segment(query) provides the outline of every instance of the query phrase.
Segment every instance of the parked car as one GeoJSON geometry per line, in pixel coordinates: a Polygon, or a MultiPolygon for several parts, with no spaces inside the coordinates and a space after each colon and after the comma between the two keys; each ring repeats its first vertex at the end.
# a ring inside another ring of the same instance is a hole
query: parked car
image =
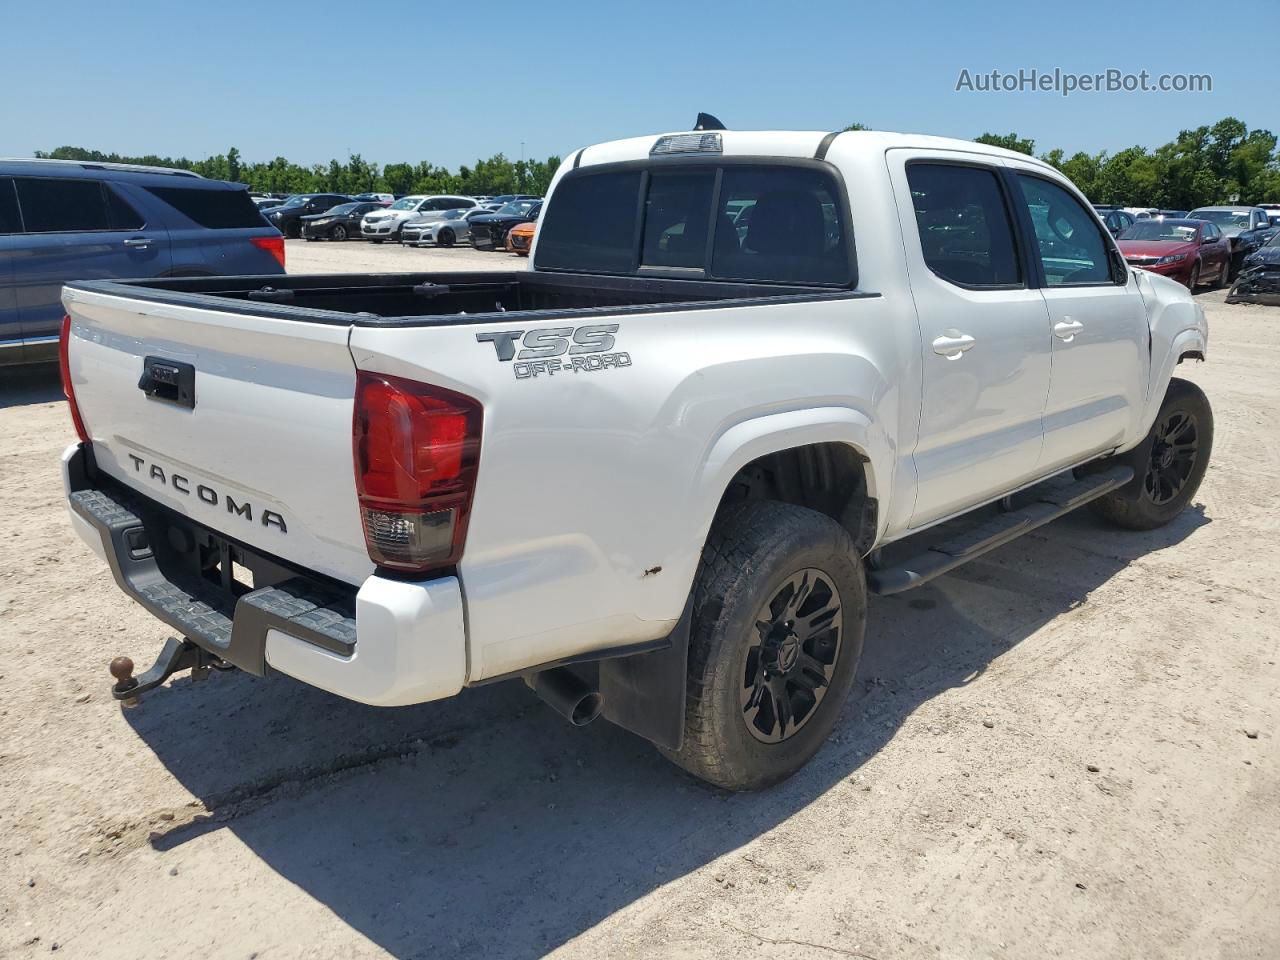
{"type": "Polygon", "coordinates": [[[1227,303],[1250,302],[1276,306],[1280,306],[1280,231],[1277,231],[1265,244],[1248,254],[1242,262],[1240,273],[1226,299],[1227,303]]]}
{"type": "Polygon", "coordinates": [[[531,221],[517,224],[508,231],[507,238],[507,250],[525,257],[529,256],[536,228],[536,222],[531,221]]]}
{"type": "MultiPolygon", "coordinates": [[[[517,677],[575,725],[602,715],[659,745],[668,759],[724,789],[766,788],[795,772],[826,744],[856,683],[870,593],[894,594],[922,585],[1087,504],[1103,523],[1133,531],[1173,524],[1197,492],[1211,458],[1214,411],[1198,385],[1174,375],[1180,361],[1208,356],[1206,313],[1181,284],[1127,265],[1079,192],[1049,163],[975,142],[885,133],[703,131],[624,140],[573,153],[556,173],[529,270],[274,279],[277,297],[254,299],[262,278],[170,282],[159,289],[126,282],[76,282],[66,286],[65,377],[78,439],[61,457],[71,523],[122,590],[176,633],[153,668],[136,678],[130,661],[114,662],[114,698],[145,695],[179,669],[225,666],[287,675],[349,699],[391,707],[452,697],[468,686],[517,677]],[[755,202],[744,240],[725,212],[729,200],[755,202]]],[[[1076,551],[1044,550],[1035,577],[1071,581],[1076,551]]],[[[166,723],[198,724],[194,685],[165,706],[166,723]]],[[[989,589],[1018,589],[1017,560],[983,566],[989,589]]],[[[104,610],[80,613],[102,636],[104,610]]],[[[1060,658],[1043,658],[1036,669],[1068,671],[1060,658]]]]}
{"type": "Polygon", "coordinates": [[[409,230],[415,236],[420,237],[425,227],[431,224],[444,219],[457,210],[465,211],[483,211],[473,198],[456,196],[435,196],[422,205],[417,213],[404,220],[400,232],[400,241],[404,243],[405,231],[409,230]]]}
{"type": "Polygon", "coordinates": [[[1151,207],[1122,207],[1121,209],[1132,216],[1136,220],[1145,219],[1156,216],[1159,212],[1157,208],[1151,207]]]}
{"type": "Polygon", "coordinates": [[[261,197],[252,199],[258,209],[262,211],[282,205],[285,201],[283,199],[261,197]]]}
{"type": "Polygon", "coordinates": [[[355,195],[352,199],[361,202],[372,202],[384,207],[389,206],[393,203],[396,198],[391,193],[379,193],[368,192],[355,195]]]}
{"type": "Polygon", "coordinates": [[[1134,215],[1126,211],[1117,209],[1111,209],[1098,212],[1100,217],[1113,237],[1117,237],[1136,222],[1134,215]]]}
{"type": "Polygon", "coordinates": [[[492,211],[496,211],[511,202],[522,200],[540,200],[541,197],[530,195],[524,195],[516,194],[514,195],[501,195],[487,198],[482,205],[485,206],[492,211]]]}
{"type": "Polygon", "coordinates": [[[1183,219],[1187,218],[1188,211],[1184,210],[1159,210],[1155,216],[1174,219],[1183,219]]]}
{"type": "Polygon", "coordinates": [[[54,360],[62,311],[60,300],[62,283],[75,279],[145,278],[284,273],[284,244],[277,231],[265,222],[242,185],[208,180],[188,171],[111,163],[19,159],[0,161],[0,365],[54,360]]]}
{"type": "Polygon", "coordinates": [[[337,241],[344,241],[351,237],[361,237],[360,224],[363,216],[369,212],[382,209],[382,205],[377,202],[354,202],[339,204],[324,213],[308,215],[301,218],[301,235],[304,239],[312,241],[322,239],[337,241]]]}
{"type": "Polygon", "coordinates": [[[470,232],[472,245],[477,249],[501,250],[505,248],[507,232],[518,223],[530,222],[538,218],[542,205],[541,201],[531,200],[514,200],[495,212],[479,215],[472,219],[470,232]]]}
{"type": "Polygon", "coordinates": [[[1270,222],[1274,226],[1280,224],[1280,203],[1262,203],[1257,205],[1266,212],[1270,222]]]}
{"type": "Polygon", "coordinates": [[[1217,225],[1223,234],[1230,241],[1232,262],[1228,279],[1235,276],[1244,258],[1268,240],[1275,227],[1271,224],[1265,208],[1238,205],[1234,206],[1210,206],[1197,208],[1189,212],[1188,218],[1207,220],[1217,225]]]}
{"type": "Polygon", "coordinates": [[[1138,221],[1124,231],[1117,240],[1117,245],[1129,264],[1172,278],[1193,290],[1202,283],[1226,285],[1230,266],[1230,246],[1216,225],[1205,220],[1148,218],[1138,221]]]}
{"type": "Polygon", "coordinates": [[[447,211],[460,208],[470,209],[476,206],[473,198],[456,195],[411,195],[397,200],[384,210],[370,213],[363,218],[361,225],[361,234],[374,243],[381,243],[387,240],[399,242],[402,229],[406,222],[420,217],[424,223],[439,218],[447,211]]]}
{"type": "Polygon", "coordinates": [[[292,238],[301,237],[302,217],[324,213],[338,205],[353,202],[349,196],[327,193],[294,195],[279,206],[271,208],[265,212],[268,221],[287,237],[292,238]]]}
{"type": "Polygon", "coordinates": [[[410,221],[402,228],[401,242],[409,246],[420,247],[430,243],[445,247],[453,246],[457,242],[469,239],[471,219],[488,212],[482,207],[478,206],[468,209],[458,209],[447,211],[442,219],[420,222],[410,221]]]}

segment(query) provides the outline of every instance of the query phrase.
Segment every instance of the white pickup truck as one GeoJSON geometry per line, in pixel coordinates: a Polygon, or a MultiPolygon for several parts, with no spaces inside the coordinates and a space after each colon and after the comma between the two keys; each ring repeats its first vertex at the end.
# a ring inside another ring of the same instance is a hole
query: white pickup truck
{"type": "Polygon", "coordinates": [[[115,661],[116,696],[134,698],[180,668],[276,671],[366,704],[403,705],[449,697],[469,686],[519,676],[575,724],[602,715],[652,741],[679,765],[727,789],[758,789],[796,771],[827,738],[851,687],[863,642],[866,595],[910,589],[1087,502],[1104,521],[1140,530],[1169,522],[1195,494],[1210,456],[1213,422],[1207,398],[1173,369],[1207,353],[1205,314],[1180,284],[1127,266],[1089,204],[1054,168],[1029,157],[969,142],[896,134],[713,131],[649,136],[591,146],[573,153],[555,176],[527,272],[208,278],[68,284],[62,349],[64,384],[80,439],[63,457],[72,523],[126,591],[180,634],[146,675],[115,661]]]}

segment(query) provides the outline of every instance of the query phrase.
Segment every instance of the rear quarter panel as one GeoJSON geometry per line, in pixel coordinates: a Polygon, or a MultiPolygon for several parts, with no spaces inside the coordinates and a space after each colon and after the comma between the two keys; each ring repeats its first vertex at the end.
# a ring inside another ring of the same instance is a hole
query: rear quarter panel
{"type": "Polygon", "coordinates": [[[350,346],[357,366],[443,385],[478,398],[485,408],[477,491],[460,572],[467,603],[472,682],[592,649],[657,638],[669,632],[684,607],[713,514],[732,474],[756,456],[805,443],[836,440],[852,444],[871,459],[873,495],[891,488],[899,417],[918,414],[918,398],[905,391],[898,373],[904,362],[899,306],[879,297],[568,317],[513,315],[509,326],[353,328],[350,346]],[[629,363],[607,369],[517,377],[518,362],[500,360],[494,343],[476,341],[478,330],[556,330],[586,323],[618,324],[612,353],[625,354],[629,363]]]}

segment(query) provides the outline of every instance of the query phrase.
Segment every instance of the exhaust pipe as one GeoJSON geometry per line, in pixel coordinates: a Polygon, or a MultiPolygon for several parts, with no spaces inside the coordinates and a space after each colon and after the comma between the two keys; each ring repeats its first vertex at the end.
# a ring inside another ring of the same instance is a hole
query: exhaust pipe
{"type": "Polygon", "coordinates": [[[524,676],[525,683],[549,706],[575,726],[584,726],[598,717],[602,710],[603,698],[598,690],[593,689],[576,674],[563,666],[524,676]]]}

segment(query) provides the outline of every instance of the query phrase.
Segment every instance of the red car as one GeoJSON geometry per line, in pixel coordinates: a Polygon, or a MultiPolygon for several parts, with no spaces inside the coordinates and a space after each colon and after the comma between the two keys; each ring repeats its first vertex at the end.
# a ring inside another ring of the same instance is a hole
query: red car
{"type": "Polygon", "coordinates": [[[1119,235],[1116,242],[1129,265],[1167,276],[1192,289],[1204,283],[1219,285],[1227,283],[1230,260],[1230,245],[1216,225],[1204,220],[1154,218],[1138,220],[1119,235]]]}

